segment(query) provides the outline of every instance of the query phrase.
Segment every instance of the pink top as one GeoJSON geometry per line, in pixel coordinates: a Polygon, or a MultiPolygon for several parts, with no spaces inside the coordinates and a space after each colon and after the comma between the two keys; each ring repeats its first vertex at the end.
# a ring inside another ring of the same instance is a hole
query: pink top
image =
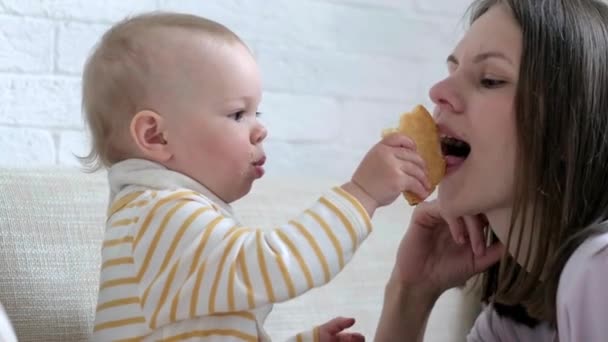
{"type": "Polygon", "coordinates": [[[467,339],[468,342],[528,341],[541,342],[557,342],[580,341],[591,342],[608,341],[608,233],[592,237],[584,242],[572,255],[565,266],[560,279],[557,296],[557,314],[558,328],[557,332],[544,322],[533,329],[506,318],[500,317],[489,305],[478,317],[467,339]]]}

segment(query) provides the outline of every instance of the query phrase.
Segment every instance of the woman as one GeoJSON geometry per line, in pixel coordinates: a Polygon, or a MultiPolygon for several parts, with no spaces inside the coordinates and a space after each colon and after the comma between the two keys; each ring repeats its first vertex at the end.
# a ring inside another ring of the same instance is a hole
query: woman
{"type": "Polygon", "coordinates": [[[439,188],[438,201],[421,205],[415,210],[409,230],[400,247],[395,268],[386,289],[386,299],[376,341],[410,341],[422,339],[425,323],[436,300],[443,291],[462,283],[474,274],[500,261],[484,273],[483,298],[488,305],[477,320],[468,338],[474,341],[608,341],[608,297],[603,293],[608,284],[608,235],[605,222],[608,216],[608,6],[598,0],[477,0],[471,7],[471,26],[447,60],[449,75],[431,89],[430,96],[436,105],[435,117],[442,135],[447,164],[447,174],[439,188]],[[485,224],[489,224],[490,246],[485,252],[483,236],[485,224]],[[462,244],[467,234],[474,253],[462,244]],[[450,240],[446,221],[454,238],[460,245],[450,240]]]}

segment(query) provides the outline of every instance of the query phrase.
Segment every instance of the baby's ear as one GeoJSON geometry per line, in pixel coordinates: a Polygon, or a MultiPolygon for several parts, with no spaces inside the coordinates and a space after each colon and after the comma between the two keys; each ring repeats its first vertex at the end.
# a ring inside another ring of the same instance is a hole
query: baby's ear
{"type": "Polygon", "coordinates": [[[164,118],[154,111],[144,110],[135,114],[130,125],[130,133],[132,138],[140,153],[147,158],[159,162],[167,162],[171,157],[171,152],[167,145],[168,141],[168,135],[166,129],[166,124],[164,118]]]}

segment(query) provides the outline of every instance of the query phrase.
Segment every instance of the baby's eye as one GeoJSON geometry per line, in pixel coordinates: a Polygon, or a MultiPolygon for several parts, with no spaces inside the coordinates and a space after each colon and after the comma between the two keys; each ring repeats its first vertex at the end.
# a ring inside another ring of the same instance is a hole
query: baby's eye
{"type": "Polygon", "coordinates": [[[257,111],[255,114],[256,114],[256,117],[258,117],[262,116],[262,112],[257,111]]]}
{"type": "Polygon", "coordinates": [[[228,116],[231,118],[236,121],[241,121],[242,118],[245,113],[244,111],[239,111],[235,113],[234,113],[228,116]]]}
{"type": "Polygon", "coordinates": [[[483,78],[481,81],[481,85],[486,88],[495,88],[499,87],[505,83],[505,81],[489,78],[483,78]]]}

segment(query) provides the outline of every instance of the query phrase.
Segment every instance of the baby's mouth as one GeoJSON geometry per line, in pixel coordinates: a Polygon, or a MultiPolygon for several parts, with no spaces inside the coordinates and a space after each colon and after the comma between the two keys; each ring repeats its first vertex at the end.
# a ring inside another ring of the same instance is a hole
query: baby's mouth
{"type": "Polygon", "coordinates": [[[467,158],[471,150],[470,145],[466,142],[457,138],[452,137],[448,136],[442,136],[440,140],[441,140],[441,144],[442,154],[446,157],[455,157],[463,159],[463,160],[467,158]]]}
{"type": "Polygon", "coordinates": [[[266,158],[267,157],[263,156],[261,158],[257,160],[252,163],[253,166],[263,166],[265,164],[266,158]]]}

